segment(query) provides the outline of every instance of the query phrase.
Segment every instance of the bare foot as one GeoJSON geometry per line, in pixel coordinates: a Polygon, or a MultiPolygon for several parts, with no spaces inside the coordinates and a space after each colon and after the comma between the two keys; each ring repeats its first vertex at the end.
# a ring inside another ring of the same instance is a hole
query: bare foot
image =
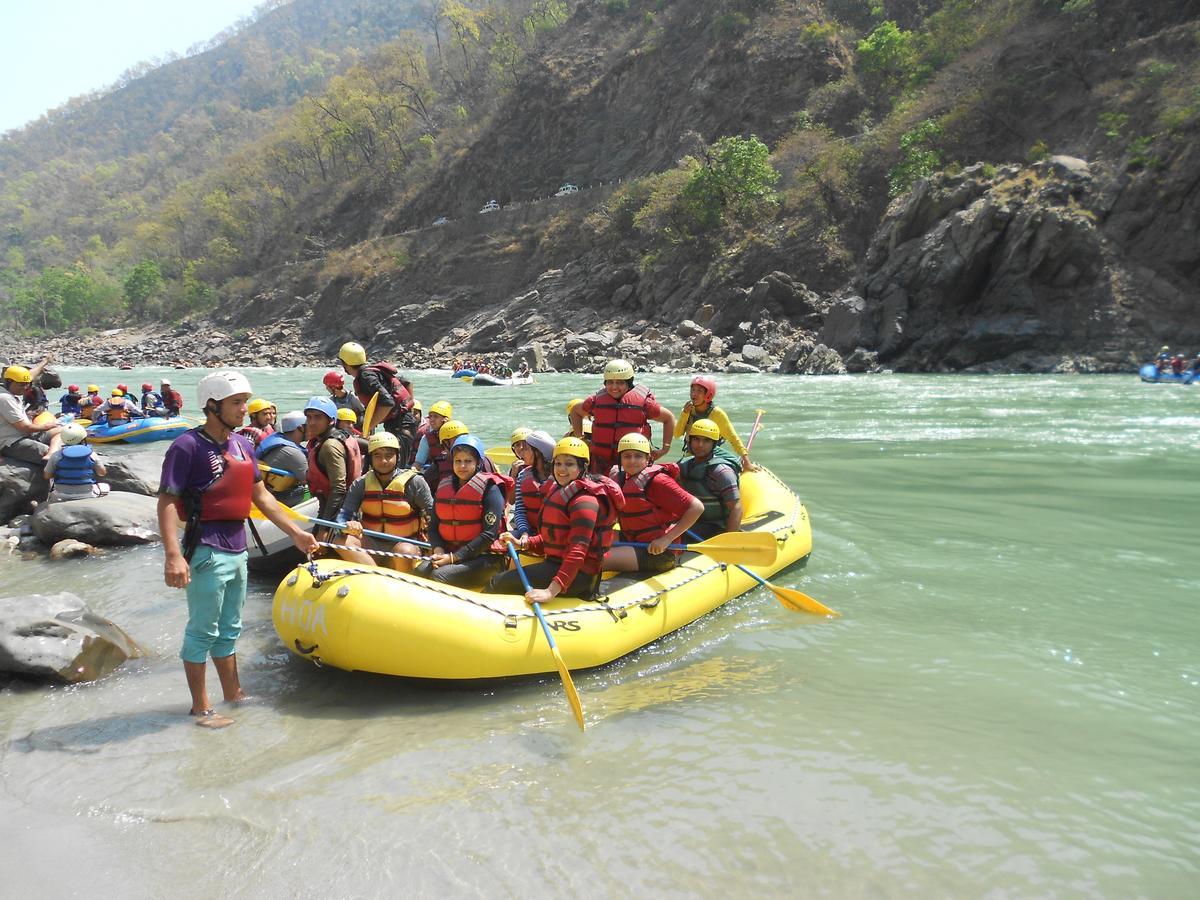
{"type": "Polygon", "coordinates": [[[234,720],[226,716],[216,713],[214,709],[210,709],[199,712],[189,712],[195,719],[195,724],[200,727],[215,729],[221,729],[234,724],[234,720]]]}

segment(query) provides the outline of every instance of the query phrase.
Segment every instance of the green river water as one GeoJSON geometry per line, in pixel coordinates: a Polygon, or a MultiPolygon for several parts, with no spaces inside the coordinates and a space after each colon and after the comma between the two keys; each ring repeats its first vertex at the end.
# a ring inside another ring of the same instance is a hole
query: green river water
{"type": "MultiPolygon", "coordinates": [[[[835,621],[790,612],[760,589],[613,665],[575,675],[589,730],[576,730],[556,677],[462,690],[318,669],[287,654],[270,625],[271,580],[253,582],[239,654],[244,685],[260,699],[222,733],[191,727],[177,649],[186,615],[183,595],[162,585],[162,553],[154,546],[61,563],[0,557],[2,594],[71,590],[128,630],[152,653],[97,683],[64,689],[11,686],[0,692],[0,854],[6,896],[163,897],[489,896],[1195,897],[1200,873],[1200,574],[1197,569],[1199,387],[1141,384],[1134,377],[722,377],[718,400],[746,436],[756,408],[767,410],[754,454],[805,498],[815,531],[811,561],[778,576],[844,614],[835,621]]],[[[516,423],[565,428],[564,401],[598,387],[596,376],[545,376],[534,387],[477,389],[436,372],[413,376],[424,403],[445,397],[488,444],[504,443],[516,423]]],[[[252,383],[284,411],[320,387],[320,370],[251,370],[252,383]]],[[[66,369],[63,378],[104,385],[163,373],[66,369]]],[[[677,410],[687,396],[686,376],[650,376],[656,395],[677,410]]],[[[172,372],[190,407],[200,373],[172,372]]],[[[162,454],[163,445],[113,451],[162,454]]]]}

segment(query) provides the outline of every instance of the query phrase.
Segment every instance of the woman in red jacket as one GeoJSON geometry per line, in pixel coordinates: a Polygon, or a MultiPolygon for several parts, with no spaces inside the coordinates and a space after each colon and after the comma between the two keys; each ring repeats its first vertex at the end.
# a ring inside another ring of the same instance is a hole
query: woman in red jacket
{"type": "MultiPolygon", "coordinates": [[[[543,503],[538,533],[519,537],[506,531],[500,538],[523,551],[547,557],[545,561],[523,568],[532,588],[524,594],[528,602],[546,602],[561,594],[588,599],[598,594],[603,559],[613,540],[612,528],[624,500],[619,487],[606,476],[587,476],[591,451],[580,438],[565,437],[554,446],[553,476],[541,485],[543,503]]],[[[496,593],[520,593],[522,586],[518,572],[511,570],[494,577],[486,590],[496,593]]]]}

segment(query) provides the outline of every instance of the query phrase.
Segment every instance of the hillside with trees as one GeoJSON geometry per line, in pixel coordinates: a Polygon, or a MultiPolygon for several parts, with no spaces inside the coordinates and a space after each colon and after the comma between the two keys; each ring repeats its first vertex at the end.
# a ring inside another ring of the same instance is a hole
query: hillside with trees
{"type": "Polygon", "coordinates": [[[1086,355],[1099,370],[1125,367],[1141,343],[1169,333],[1194,341],[1200,207],[1200,4],[1091,0],[533,0],[296,3],[273,5],[209,50],[172,62],[0,141],[0,316],[15,328],[48,330],[207,315],[247,328],[284,318],[305,322],[323,346],[331,324],[390,351],[409,343],[496,349],[563,331],[700,318],[728,353],[759,330],[799,344],[824,341],[845,355],[859,347],[900,368],[1051,367],[1055,355],[1086,355]],[[556,302],[535,322],[512,305],[541,284],[556,302]],[[566,203],[543,200],[566,181],[600,187],[566,203]],[[494,197],[506,211],[481,218],[475,210],[494,197]],[[483,339],[479,326],[499,317],[509,325],[483,339]]]}

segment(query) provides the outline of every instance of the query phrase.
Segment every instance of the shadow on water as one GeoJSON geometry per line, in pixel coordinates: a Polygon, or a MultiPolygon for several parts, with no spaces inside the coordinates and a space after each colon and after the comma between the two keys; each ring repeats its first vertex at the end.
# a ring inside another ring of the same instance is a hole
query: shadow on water
{"type": "Polygon", "coordinates": [[[79,722],[36,729],[24,737],[12,740],[8,745],[15,751],[25,753],[45,751],[81,754],[97,753],[105,745],[131,740],[190,723],[185,717],[181,717],[177,708],[118,714],[79,722]]]}

